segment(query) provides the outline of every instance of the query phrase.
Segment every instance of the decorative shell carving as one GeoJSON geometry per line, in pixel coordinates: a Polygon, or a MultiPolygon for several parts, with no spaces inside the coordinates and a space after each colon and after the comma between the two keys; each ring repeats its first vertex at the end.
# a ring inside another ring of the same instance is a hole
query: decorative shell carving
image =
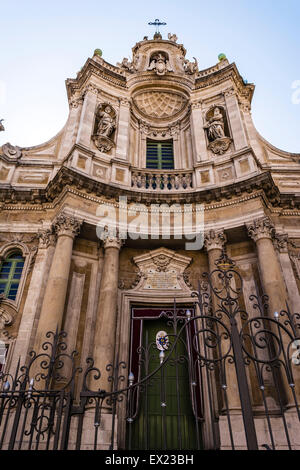
{"type": "Polygon", "coordinates": [[[139,111],[143,114],[149,117],[162,119],[167,118],[174,116],[184,109],[187,103],[187,99],[184,97],[178,94],[170,92],[156,91],[146,91],[139,94],[134,98],[134,102],[139,111]]]}

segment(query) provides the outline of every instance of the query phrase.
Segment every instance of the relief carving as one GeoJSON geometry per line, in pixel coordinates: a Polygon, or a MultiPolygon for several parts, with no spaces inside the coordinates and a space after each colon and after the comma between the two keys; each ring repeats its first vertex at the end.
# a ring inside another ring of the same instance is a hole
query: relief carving
{"type": "Polygon", "coordinates": [[[165,248],[161,248],[140,256],[134,257],[133,260],[139,270],[137,276],[136,290],[149,291],[156,290],[160,291],[179,290],[185,290],[189,288],[185,281],[183,274],[193,259],[180,255],[173,251],[165,248]]]}
{"type": "MultiPolygon", "coordinates": [[[[12,326],[14,322],[14,318],[13,315],[2,307],[0,309],[0,341],[4,341],[5,342],[10,340],[13,339],[10,335],[6,328],[12,326]]],[[[0,302],[5,299],[4,295],[2,293],[0,296],[0,302]]]]}
{"type": "Polygon", "coordinates": [[[11,145],[10,143],[7,143],[2,146],[2,151],[5,156],[9,158],[15,159],[19,159],[22,155],[22,153],[20,147],[11,145]]]}
{"type": "Polygon", "coordinates": [[[150,64],[147,70],[151,71],[155,71],[157,75],[162,76],[166,74],[168,72],[173,72],[173,70],[170,65],[167,55],[163,52],[157,52],[151,56],[150,63],[150,64]]]}
{"type": "Polygon", "coordinates": [[[171,92],[157,91],[145,91],[135,96],[134,103],[140,112],[141,112],[148,117],[163,119],[164,118],[168,118],[174,116],[184,109],[187,103],[187,101],[185,97],[176,93],[171,92]]]}

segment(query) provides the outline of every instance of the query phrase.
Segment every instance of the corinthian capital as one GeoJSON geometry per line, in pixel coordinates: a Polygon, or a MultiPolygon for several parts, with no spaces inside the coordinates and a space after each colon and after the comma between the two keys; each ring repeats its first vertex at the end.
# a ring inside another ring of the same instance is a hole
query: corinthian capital
{"type": "Polygon", "coordinates": [[[56,234],[55,234],[53,229],[48,229],[44,231],[40,231],[38,234],[39,242],[39,248],[47,248],[51,245],[55,245],[56,239],[56,234]]]}
{"type": "Polygon", "coordinates": [[[82,223],[83,222],[74,218],[74,217],[63,214],[60,214],[56,219],[53,225],[56,233],[58,237],[64,235],[69,236],[73,238],[77,235],[79,234],[80,228],[82,223]]]}
{"type": "Polygon", "coordinates": [[[274,234],[275,230],[274,225],[269,217],[263,217],[258,219],[257,219],[250,223],[246,224],[248,232],[248,235],[256,242],[260,240],[260,239],[267,238],[271,239],[274,234]]]}
{"type": "Polygon", "coordinates": [[[109,248],[117,248],[119,251],[124,243],[124,240],[120,238],[118,231],[114,232],[106,231],[104,231],[102,240],[103,242],[103,246],[104,250],[108,249],[109,248]]]}
{"type": "Polygon", "coordinates": [[[274,245],[277,251],[279,251],[279,253],[288,253],[288,247],[289,239],[288,234],[280,234],[276,233],[274,239],[274,245]]]}
{"type": "Polygon", "coordinates": [[[209,230],[211,231],[205,233],[204,240],[204,245],[207,251],[209,252],[210,250],[217,249],[222,250],[227,242],[227,238],[225,232],[224,234],[224,230],[219,230],[217,231],[213,230],[209,230]]]}

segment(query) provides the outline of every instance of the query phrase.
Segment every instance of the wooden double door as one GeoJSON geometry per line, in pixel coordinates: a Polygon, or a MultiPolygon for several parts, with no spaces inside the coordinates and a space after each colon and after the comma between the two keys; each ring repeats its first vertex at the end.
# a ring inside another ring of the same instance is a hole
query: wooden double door
{"type": "Polygon", "coordinates": [[[182,339],[176,341],[176,345],[170,357],[157,373],[151,375],[160,365],[160,351],[157,347],[157,333],[162,332],[166,333],[169,343],[169,349],[165,353],[166,357],[170,352],[175,340],[174,327],[167,313],[171,314],[170,309],[154,308],[133,308],[132,313],[131,350],[131,369],[138,381],[150,376],[137,391],[135,403],[135,418],[132,424],[132,449],[164,449],[168,450],[193,449],[201,448],[199,433],[198,405],[193,398],[193,391],[191,381],[190,365],[191,357],[188,350],[188,339],[185,332],[181,335],[182,339]]]}

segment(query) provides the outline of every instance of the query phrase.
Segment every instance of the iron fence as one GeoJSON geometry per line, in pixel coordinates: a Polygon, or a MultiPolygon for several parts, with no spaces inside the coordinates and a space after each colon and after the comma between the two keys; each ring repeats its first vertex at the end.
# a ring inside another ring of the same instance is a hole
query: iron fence
{"type": "Polygon", "coordinates": [[[300,333],[300,315],[291,313],[288,306],[280,312],[268,312],[267,296],[251,295],[252,308],[250,312],[245,311],[243,299],[243,280],[234,264],[224,252],[215,269],[199,282],[198,291],[192,293],[190,307],[183,308],[176,304],[161,312],[160,318],[165,328],[152,336],[146,333],[136,353],[138,358],[135,377],[125,361],[116,356],[114,364],[107,365],[108,381],[106,390],[90,388],[101,379],[101,371],[96,367],[92,358],[87,358],[85,370],[79,367],[77,352],[68,353],[65,332],[48,332],[40,353],[32,352],[27,366],[18,365],[14,374],[2,372],[0,387],[0,449],[48,449],[216,449],[300,449],[300,413],[298,400],[300,396],[300,333]]]}

